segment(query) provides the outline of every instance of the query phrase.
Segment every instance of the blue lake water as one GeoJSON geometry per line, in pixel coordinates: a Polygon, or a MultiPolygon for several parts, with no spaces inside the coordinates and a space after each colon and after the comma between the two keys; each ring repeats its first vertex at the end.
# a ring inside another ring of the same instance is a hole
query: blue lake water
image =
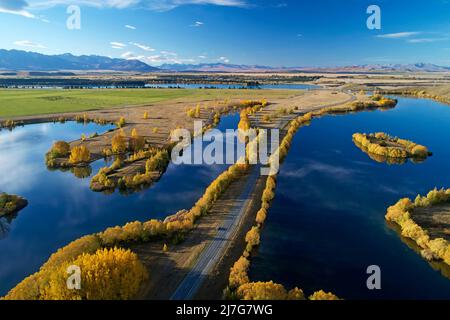
{"type": "MultiPolygon", "coordinates": [[[[0,222],[0,295],[4,295],[10,289],[24,278],[37,270],[48,258],[56,250],[81,236],[101,231],[111,226],[122,225],[128,222],[137,220],[144,221],[154,218],[163,218],[180,210],[190,208],[201,196],[208,185],[221,173],[226,169],[227,165],[170,165],[160,180],[150,188],[138,193],[123,195],[118,192],[108,195],[93,192],[89,188],[90,178],[78,179],[71,172],[51,171],[47,170],[43,157],[56,139],[69,141],[79,139],[82,133],[88,135],[95,132],[103,133],[112,127],[92,124],[84,125],[72,122],[61,124],[38,124],[19,127],[11,132],[6,130],[0,131],[0,191],[23,196],[29,201],[29,205],[10,221],[4,217],[0,222]]],[[[222,117],[218,130],[235,129],[239,120],[239,114],[222,117]]],[[[106,163],[103,159],[92,164],[92,176],[106,163]]]]}
{"type": "Polygon", "coordinates": [[[415,197],[418,193],[425,194],[434,187],[450,187],[450,107],[428,100],[399,98],[398,108],[388,111],[378,111],[339,116],[330,116],[314,120],[310,126],[301,128],[295,137],[288,156],[282,166],[278,181],[275,199],[269,212],[266,224],[262,232],[261,245],[252,261],[250,273],[252,281],[275,281],[290,288],[298,286],[308,294],[320,289],[333,292],[345,299],[450,299],[450,280],[434,269],[418,254],[406,246],[396,232],[385,223],[386,208],[404,197],[415,197]],[[382,131],[428,146],[434,155],[421,164],[414,164],[410,161],[403,165],[390,165],[373,161],[352,142],[352,134],[356,132],[372,133],[382,131]],[[366,285],[367,276],[366,271],[369,265],[378,265],[381,269],[382,290],[369,291],[366,285]]]}
{"type": "MultiPolygon", "coordinates": [[[[415,252],[406,246],[396,232],[387,226],[384,219],[386,208],[404,196],[413,197],[418,193],[425,193],[435,187],[449,187],[450,167],[450,149],[448,143],[450,136],[450,107],[432,101],[400,98],[397,109],[383,112],[379,111],[317,119],[309,126],[300,129],[280,173],[277,194],[262,234],[262,244],[252,262],[251,275],[252,280],[274,280],[290,287],[299,286],[309,293],[318,289],[332,291],[347,299],[370,298],[450,298],[450,281],[435,270],[415,252]],[[353,144],[351,136],[356,131],[363,132],[384,131],[428,146],[434,155],[421,164],[390,165],[375,162],[353,144]],[[366,286],[366,268],[370,265],[380,265],[382,273],[382,291],[369,291],[366,286]]],[[[31,203],[11,221],[0,219],[0,295],[4,294],[25,277],[38,270],[53,252],[80,236],[100,231],[110,226],[122,225],[130,221],[164,217],[191,206],[203,194],[204,190],[227,166],[223,165],[176,166],[171,164],[159,182],[146,190],[128,195],[94,193],[89,188],[89,178],[79,180],[70,172],[48,171],[44,162],[44,155],[55,140],[77,140],[82,134],[101,133],[111,128],[93,124],[85,125],[70,122],[65,124],[41,124],[19,127],[12,131],[0,130],[0,191],[22,195],[31,203]]],[[[218,129],[236,128],[239,116],[224,116],[218,129]]],[[[101,159],[92,165],[93,174],[106,163],[101,159]]]]}

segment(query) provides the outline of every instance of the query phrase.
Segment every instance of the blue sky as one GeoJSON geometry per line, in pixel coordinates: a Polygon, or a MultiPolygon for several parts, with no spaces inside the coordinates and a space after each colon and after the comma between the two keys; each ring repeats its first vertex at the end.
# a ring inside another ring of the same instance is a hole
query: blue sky
{"type": "Polygon", "coordinates": [[[100,0],[0,0],[0,49],[19,49],[50,54],[70,53],[77,54],[95,54],[128,59],[139,59],[154,66],[164,63],[207,63],[222,62],[279,66],[322,66],[427,62],[450,66],[450,0],[371,0],[303,0],[100,0]],[[369,30],[366,26],[367,15],[366,10],[371,3],[381,7],[381,30],[369,30]],[[67,30],[67,6],[77,4],[81,9],[81,30],[67,30]]]}

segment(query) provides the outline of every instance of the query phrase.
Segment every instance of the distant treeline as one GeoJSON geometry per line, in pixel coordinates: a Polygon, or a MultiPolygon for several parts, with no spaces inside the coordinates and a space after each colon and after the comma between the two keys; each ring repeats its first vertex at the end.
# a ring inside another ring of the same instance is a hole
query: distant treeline
{"type": "Polygon", "coordinates": [[[90,79],[70,77],[72,73],[53,73],[51,77],[46,77],[51,74],[44,72],[30,72],[29,76],[33,78],[24,78],[20,77],[14,78],[0,78],[0,88],[29,88],[60,87],[70,89],[99,88],[144,88],[148,85],[174,85],[174,88],[181,84],[203,84],[207,89],[209,85],[212,89],[216,85],[242,86],[244,88],[252,88],[267,84],[273,84],[314,81],[320,78],[316,76],[294,76],[290,77],[282,76],[269,76],[256,79],[248,76],[216,74],[212,75],[201,74],[189,75],[184,74],[176,75],[158,75],[156,78],[135,80],[131,79],[108,79],[106,78],[90,79]],[[56,78],[67,76],[70,78],[56,78]]]}
{"type": "Polygon", "coordinates": [[[5,88],[34,87],[61,87],[70,89],[83,88],[117,87],[122,88],[141,88],[145,87],[146,81],[130,80],[119,80],[97,79],[93,80],[89,79],[82,79],[74,78],[70,79],[54,78],[8,78],[6,79],[0,79],[0,87],[5,88]]]}
{"type": "Polygon", "coordinates": [[[170,83],[197,84],[207,83],[214,84],[236,84],[252,86],[269,83],[304,82],[314,81],[320,79],[322,76],[286,76],[270,75],[259,77],[256,81],[254,76],[221,74],[185,74],[175,75],[172,74],[168,75],[159,75],[154,79],[149,81],[149,83],[159,83],[172,84],[170,83]]]}

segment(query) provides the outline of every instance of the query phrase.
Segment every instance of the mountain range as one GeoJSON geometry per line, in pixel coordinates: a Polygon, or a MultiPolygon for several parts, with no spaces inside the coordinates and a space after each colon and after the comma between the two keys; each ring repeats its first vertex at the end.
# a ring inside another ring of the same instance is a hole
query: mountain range
{"type": "Polygon", "coordinates": [[[8,50],[0,49],[0,70],[43,71],[72,70],[78,70],[82,71],[93,70],[118,71],[151,72],[159,69],[151,66],[150,66],[138,60],[134,60],[116,59],[102,56],[90,55],[75,56],[69,53],[58,55],[46,55],[38,53],[18,50],[8,50]]]}
{"type": "Polygon", "coordinates": [[[57,55],[46,55],[34,52],[30,52],[18,50],[8,50],[0,49],[0,70],[7,71],[61,71],[65,70],[76,71],[114,71],[143,73],[148,72],[264,72],[352,72],[356,73],[369,72],[450,72],[450,67],[446,67],[428,63],[404,64],[373,64],[323,68],[301,67],[275,67],[256,65],[245,65],[220,63],[202,64],[164,64],[158,67],[153,67],[139,60],[121,59],[95,55],[88,55],[76,56],[69,53],[57,55]]]}

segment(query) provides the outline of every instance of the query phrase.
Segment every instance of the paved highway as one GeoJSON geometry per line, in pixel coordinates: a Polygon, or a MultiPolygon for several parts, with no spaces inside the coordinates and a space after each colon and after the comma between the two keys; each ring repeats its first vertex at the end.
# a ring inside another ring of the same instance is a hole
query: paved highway
{"type": "Polygon", "coordinates": [[[224,255],[230,239],[234,239],[234,234],[238,231],[238,227],[243,216],[251,200],[251,195],[256,185],[257,180],[260,174],[260,170],[259,166],[253,166],[249,176],[244,190],[240,196],[236,201],[232,209],[227,215],[226,219],[218,230],[217,234],[203,251],[193,267],[178,287],[174,294],[172,295],[171,300],[192,300],[201,285],[220,258],[224,255]]]}

